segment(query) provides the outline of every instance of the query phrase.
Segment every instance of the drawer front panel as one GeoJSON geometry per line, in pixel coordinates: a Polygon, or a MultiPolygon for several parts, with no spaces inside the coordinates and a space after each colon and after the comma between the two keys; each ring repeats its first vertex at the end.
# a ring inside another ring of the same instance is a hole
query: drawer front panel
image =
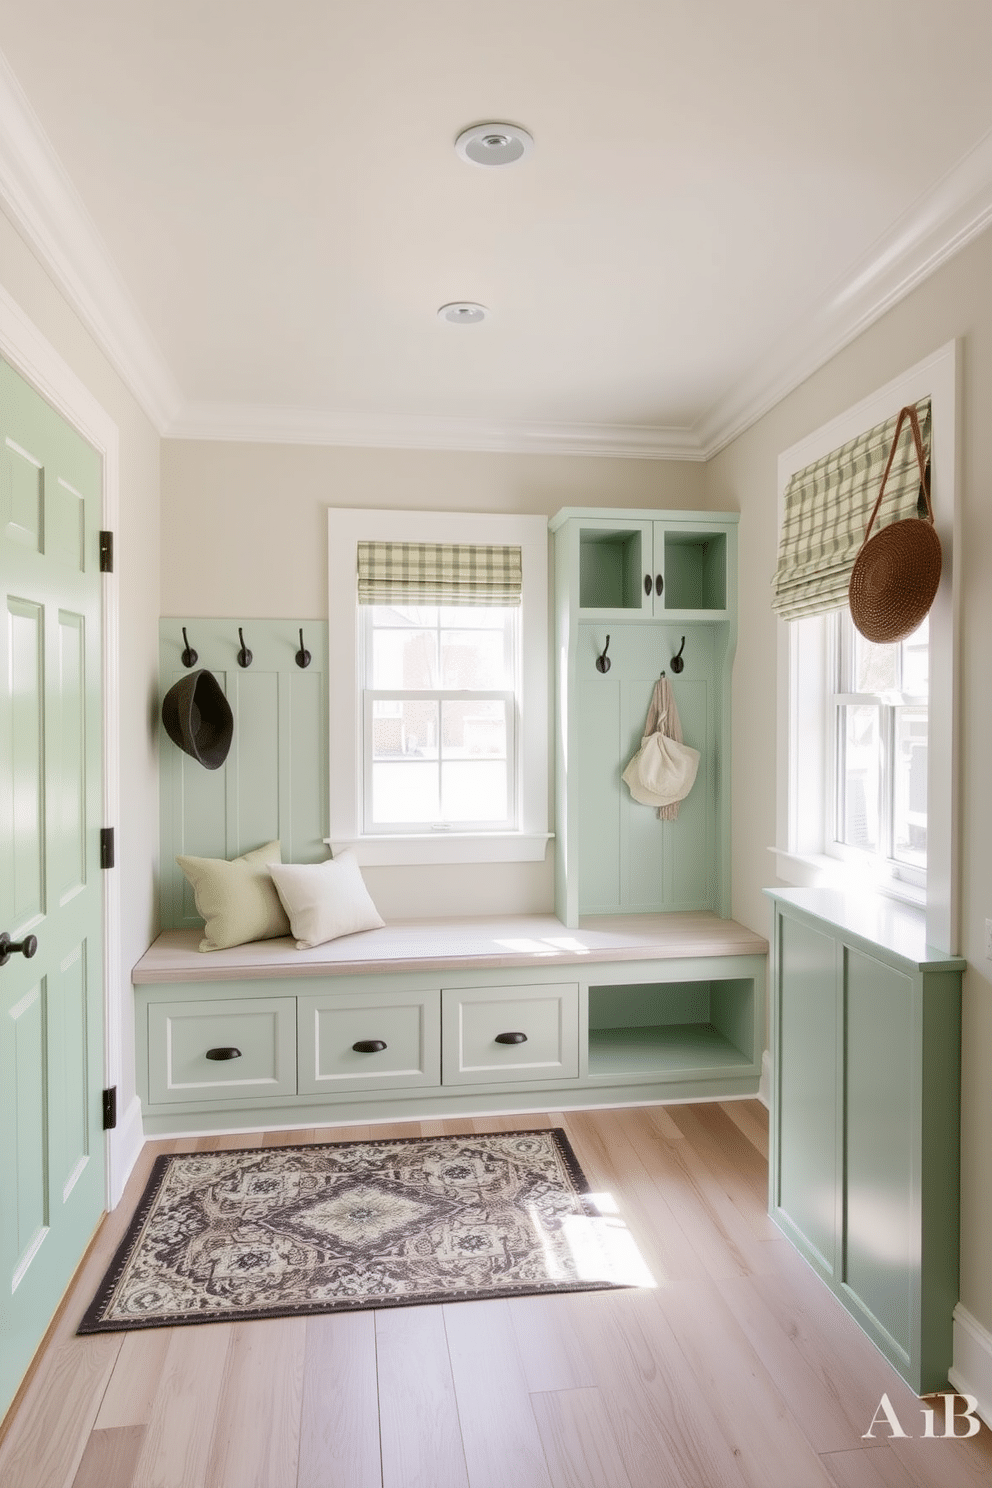
{"type": "Polygon", "coordinates": [[[149,1097],[151,1104],[291,1095],[296,1094],[296,998],[221,1000],[206,1002],[152,1003],[148,1010],[149,1070],[149,1097]],[[218,1052],[238,1049],[238,1057],[208,1058],[208,1051],[218,1052]]]}
{"type": "Polygon", "coordinates": [[[301,1095],[340,1090],[367,1090],[440,1085],[439,990],[430,989],[411,992],[378,992],[373,995],[331,994],[299,997],[299,1088],[301,1095]],[[380,1043],[385,1048],[368,1047],[380,1043]]]}
{"type": "Polygon", "coordinates": [[[567,984],[442,990],[442,1082],[453,1085],[578,1078],[578,984],[567,984]],[[506,1042],[499,1036],[523,1033],[524,1041],[506,1042]]]}

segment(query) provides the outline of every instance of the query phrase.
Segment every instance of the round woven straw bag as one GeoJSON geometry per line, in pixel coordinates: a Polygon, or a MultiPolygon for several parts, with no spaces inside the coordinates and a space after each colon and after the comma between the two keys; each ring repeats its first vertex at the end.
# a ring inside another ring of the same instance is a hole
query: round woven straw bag
{"type": "Polygon", "coordinates": [[[935,529],[927,472],[917,414],[914,407],[901,408],[879,493],[866,529],[865,539],[854,564],[849,586],[849,607],[855,627],[868,641],[888,645],[905,639],[918,628],[932,606],[940,580],[942,563],[941,546],[935,529]],[[898,442],[903,420],[910,420],[928,517],[909,518],[888,525],[871,536],[871,529],[881,503],[898,442]]]}

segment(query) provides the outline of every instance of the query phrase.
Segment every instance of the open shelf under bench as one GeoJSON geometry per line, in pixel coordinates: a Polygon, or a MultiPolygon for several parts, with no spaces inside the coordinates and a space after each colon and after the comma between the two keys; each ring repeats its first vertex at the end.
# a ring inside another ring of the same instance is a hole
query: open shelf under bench
{"type": "Polygon", "coordinates": [[[737,923],[700,912],[587,919],[571,930],[552,916],[401,922],[301,952],[285,938],[211,953],[199,953],[197,931],[163,933],[134,968],[139,1081],[147,1134],[397,1119],[755,1094],[761,1069],[767,941],[737,923]]]}

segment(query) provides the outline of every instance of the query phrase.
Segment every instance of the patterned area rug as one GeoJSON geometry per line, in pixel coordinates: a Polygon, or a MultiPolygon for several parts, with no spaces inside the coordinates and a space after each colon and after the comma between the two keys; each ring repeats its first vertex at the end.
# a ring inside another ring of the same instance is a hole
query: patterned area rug
{"type": "Polygon", "coordinates": [[[588,1197],[588,1186],[563,1131],[544,1130],[483,1135],[368,1141],[158,1157],[137,1213],[78,1331],[85,1333],[611,1287],[609,1257],[597,1254],[598,1214],[588,1197]]]}

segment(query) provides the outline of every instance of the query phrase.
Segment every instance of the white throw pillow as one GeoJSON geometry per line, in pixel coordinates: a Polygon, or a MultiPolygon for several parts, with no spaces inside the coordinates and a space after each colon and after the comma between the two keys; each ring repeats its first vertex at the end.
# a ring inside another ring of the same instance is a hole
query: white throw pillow
{"type": "Polygon", "coordinates": [[[281,844],[276,840],[233,860],[178,856],[176,862],[192,886],[197,909],[204,920],[204,936],[198,948],[202,951],[223,949],[258,940],[284,936],[290,933],[289,922],[271,879],[269,867],[281,859],[281,844]]]}
{"type": "Polygon", "coordinates": [[[384,926],[365,885],[357,861],[351,852],[343,852],[336,857],[319,864],[270,865],[272,878],[287,914],[298,948],[308,948],[345,935],[384,926]]]}

